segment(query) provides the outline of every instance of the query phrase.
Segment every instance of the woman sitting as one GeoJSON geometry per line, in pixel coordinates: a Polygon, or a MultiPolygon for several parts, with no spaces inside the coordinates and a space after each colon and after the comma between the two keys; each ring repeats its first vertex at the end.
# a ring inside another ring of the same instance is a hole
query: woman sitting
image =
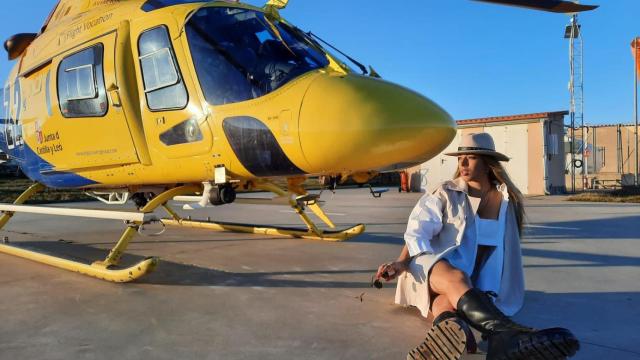
{"type": "Polygon", "coordinates": [[[520,244],[524,215],[522,195],[510,179],[500,161],[509,161],[508,157],[496,151],[493,139],[487,133],[465,135],[457,152],[445,154],[458,157],[458,168],[453,179],[442,184],[433,193],[423,196],[412,211],[404,238],[406,243],[397,261],[379,266],[376,278],[383,278],[388,281],[398,277],[395,303],[416,306],[426,318],[430,310],[435,320],[425,340],[408,354],[407,359],[459,359],[468,344],[475,343],[467,324],[488,337],[488,359],[564,359],[575,354],[579,348],[579,343],[569,330],[560,328],[537,330],[517,324],[508,318],[520,310],[524,299],[524,279],[520,244]]]}

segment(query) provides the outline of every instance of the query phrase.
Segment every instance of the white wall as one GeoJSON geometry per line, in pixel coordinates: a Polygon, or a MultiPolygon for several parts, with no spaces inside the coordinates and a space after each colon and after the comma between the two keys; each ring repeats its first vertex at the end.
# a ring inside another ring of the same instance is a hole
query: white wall
{"type": "Polygon", "coordinates": [[[528,133],[528,124],[516,124],[508,125],[488,126],[473,128],[458,129],[457,135],[450,145],[440,154],[431,160],[421,165],[422,170],[426,173],[426,182],[423,178],[423,191],[430,192],[441,183],[452,178],[457,166],[457,157],[443,155],[444,153],[456,151],[463,133],[482,132],[488,133],[493,137],[496,147],[496,151],[503,153],[512,159],[508,163],[503,163],[510,176],[516,185],[524,194],[528,194],[528,154],[529,150],[528,133]]]}

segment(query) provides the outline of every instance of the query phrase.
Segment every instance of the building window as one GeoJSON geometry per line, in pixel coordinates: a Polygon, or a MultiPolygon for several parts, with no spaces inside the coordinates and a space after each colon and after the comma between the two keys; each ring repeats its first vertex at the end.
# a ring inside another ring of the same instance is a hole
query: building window
{"type": "Polygon", "coordinates": [[[101,43],[67,57],[61,62],[58,71],[58,95],[61,111],[64,117],[72,118],[75,117],[89,117],[104,116],[107,112],[108,108],[108,104],[104,82],[102,59],[103,59],[103,47],[101,43]]]}
{"type": "Polygon", "coordinates": [[[146,31],[140,35],[139,42],[139,59],[142,72],[145,93],[148,106],[152,110],[182,109],[187,105],[188,99],[187,93],[178,68],[170,41],[167,29],[163,26],[146,31]]]}
{"type": "Polygon", "coordinates": [[[550,134],[548,140],[549,141],[548,146],[548,155],[559,155],[560,141],[560,140],[557,134],[550,134]]]}

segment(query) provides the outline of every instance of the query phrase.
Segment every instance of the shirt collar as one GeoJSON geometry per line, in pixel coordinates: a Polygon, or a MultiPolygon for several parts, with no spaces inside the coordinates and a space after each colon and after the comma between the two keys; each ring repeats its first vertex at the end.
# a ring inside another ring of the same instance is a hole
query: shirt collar
{"type": "Polygon", "coordinates": [[[444,182],[445,187],[450,190],[461,192],[468,194],[468,186],[466,182],[461,178],[455,178],[457,179],[448,180],[444,182]]]}
{"type": "MultiPolygon", "coordinates": [[[[468,195],[468,186],[466,182],[461,178],[455,178],[457,179],[447,180],[444,184],[447,189],[455,191],[462,192],[468,195]]],[[[506,184],[502,183],[497,188],[503,194],[503,199],[508,200],[509,198],[508,190],[506,184]]]]}

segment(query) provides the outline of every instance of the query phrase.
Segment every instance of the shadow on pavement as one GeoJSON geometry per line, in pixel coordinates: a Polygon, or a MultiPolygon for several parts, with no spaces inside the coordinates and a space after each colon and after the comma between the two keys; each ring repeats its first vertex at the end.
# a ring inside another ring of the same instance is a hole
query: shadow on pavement
{"type": "Polygon", "coordinates": [[[630,224],[640,224],[640,215],[634,215],[632,216],[622,216],[605,218],[560,222],[537,223],[528,225],[525,229],[524,239],[528,239],[599,239],[627,239],[640,240],[640,225],[634,227],[630,224]]]}
{"type": "Polygon", "coordinates": [[[534,264],[524,265],[525,268],[565,267],[605,267],[628,266],[638,266],[640,263],[640,257],[613,255],[597,254],[563,251],[523,248],[522,250],[523,256],[562,260],[576,262],[569,264],[534,264]]]}
{"type": "MultiPolygon", "coordinates": [[[[370,279],[377,269],[329,270],[315,270],[315,269],[296,271],[268,272],[232,272],[173,262],[161,259],[157,267],[158,268],[135,282],[141,284],[193,286],[250,287],[285,288],[332,288],[367,289],[371,287],[370,279]],[[331,280],[330,276],[356,274],[363,281],[339,281],[331,280]],[[327,280],[315,280],[305,279],[309,276],[324,276],[327,280]]],[[[59,241],[58,242],[42,241],[40,242],[16,242],[11,245],[42,253],[88,264],[97,260],[101,260],[108,254],[107,250],[96,248],[82,244],[59,241]]],[[[126,253],[123,257],[121,263],[122,267],[130,266],[146,258],[145,257],[126,253]]]]}
{"type": "MultiPolygon", "coordinates": [[[[640,301],[640,292],[564,293],[549,293],[537,291],[527,291],[524,309],[514,318],[524,324],[538,328],[542,328],[559,326],[569,328],[584,345],[591,345],[604,349],[621,351],[610,355],[615,359],[632,359],[640,358],[640,344],[637,340],[637,321],[640,315],[640,310],[637,305],[640,301]]],[[[581,357],[585,359],[588,354],[583,352],[581,357]]]]}

